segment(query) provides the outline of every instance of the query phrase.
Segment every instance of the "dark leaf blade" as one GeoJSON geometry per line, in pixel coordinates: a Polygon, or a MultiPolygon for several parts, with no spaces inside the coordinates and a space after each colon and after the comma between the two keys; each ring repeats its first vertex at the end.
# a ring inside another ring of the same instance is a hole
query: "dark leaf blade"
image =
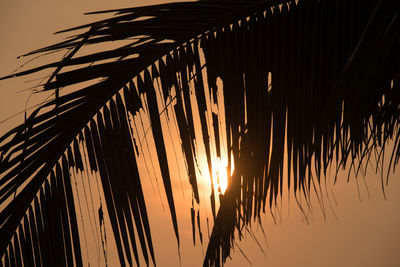
{"type": "Polygon", "coordinates": [[[79,146],[77,139],[74,139],[73,145],[74,151],[74,155],[76,164],[76,168],[81,171],[83,171],[84,170],[82,158],[79,146]]]}
{"type": "MultiPolygon", "coordinates": [[[[116,241],[117,250],[119,259],[121,266],[125,266],[125,262],[121,242],[121,238],[119,234],[118,222],[117,220],[115,208],[112,199],[112,194],[108,180],[109,178],[102,145],[99,133],[98,127],[95,121],[91,119],[90,124],[90,129],[92,136],[94,151],[96,155],[97,163],[99,170],[106,203],[112,228],[114,233],[114,237],[116,241]]],[[[104,128],[102,115],[99,112],[97,115],[97,120],[99,124],[99,129],[104,128]]]]}
{"type": "Polygon", "coordinates": [[[192,149],[191,137],[188,128],[187,121],[186,121],[182,105],[181,99],[178,98],[178,100],[174,107],[175,112],[181,139],[188,170],[189,181],[192,186],[195,198],[197,203],[199,203],[199,195],[196,176],[194,160],[193,155],[194,153],[192,149]]]}
{"type": "Polygon", "coordinates": [[[168,164],[163,136],[157,103],[155,91],[150,75],[147,70],[145,73],[145,81],[144,88],[147,98],[153,135],[155,143],[161,171],[170,211],[175,233],[176,238],[179,246],[179,240],[178,225],[177,221],[174,201],[168,164]]]}
{"type": "MultiPolygon", "coordinates": [[[[126,115],[126,110],[122,102],[122,99],[118,93],[116,97],[116,102],[118,111],[118,115],[120,123],[124,137],[128,146],[128,150],[127,157],[130,161],[128,165],[133,179],[132,183],[129,183],[130,192],[136,192],[135,197],[131,195],[128,190],[131,207],[139,236],[143,253],[147,256],[146,239],[148,247],[153,262],[155,265],[155,259],[154,252],[150,230],[150,227],[144,198],[137,163],[133,149],[132,137],[130,133],[126,115]],[[143,233],[144,228],[144,234],[143,233]]],[[[147,258],[145,263],[148,263],[147,258]]]]}
{"type": "Polygon", "coordinates": [[[80,239],[78,233],[77,219],[75,211],[75,207],[71,183],[72,183],[67,162],[64,155],[62,158],[62,163],[63,181],[65,189],[66,199],[68,212],[70,217],[69,223],[71,227],[71,233],[73,242],[73,246],[75,262],[76,266],[83,266],[81,252],[80,243],[80,239]]]}
{"type": "Polygon", "coordinates": [[[221,158],[220,138],[219,133],[219,126],[218,115],[213,112],[212,115],[213,123],[214,135],[216,150],[218,159],[219,158],[221,158]]]}
{"type": "Polygon", "coordinates": [[[191,215],[192,232],[193,244],[194,245],[196,244],[196,240],[195,235],[196,237],[196,232],[195,227],[196,229],[195,218],[195,211],[193,207],[192,207],[190,211],[191,215]]]}

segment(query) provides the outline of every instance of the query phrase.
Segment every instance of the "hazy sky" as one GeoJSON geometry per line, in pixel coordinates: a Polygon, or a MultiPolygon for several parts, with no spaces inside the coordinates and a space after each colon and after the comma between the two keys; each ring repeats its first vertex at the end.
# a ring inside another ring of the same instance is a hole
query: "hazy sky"
{"type": "MultiPolygon", "coordinates": [[[[313,206],[313,214],[309,215],[309,226],[303,219],[294,201],[290,202],[290,210],[287,202],[283,204],[281,220],[275,225],[269,214],[264,217],[263,228],[266,234],[265,239],[260,228],[254,222],[252,228],[264,252],[260,249],[255,241],[247,234],[245,240],[237,243],[254,266],[276,266],[280,267],[295,266],[400,266],[399,244],[400,234],[400,215],[398,207],[400,200],[400,171],[392,175],[386,190],[387,201],[383,200],[379,177],[371,173],[365,179],[372,196],[368,197],[362,177],[358,181],[361,193],[361,202],[357,193],[357,185],[352,177],[348,184],[345,175],[340,175],[338,184],[332,187],[338,204],[334,207],[338,220],[334,217],[329,205],[326,201],[327,217],[325,221],[317,202],[313,206]]],[[[126,7],[150,3],[149,1],[135,1],[75,0],[71,1],[29,0],[0,0],[0,35],[3,39],[0,43],[0,76],[6,75],[26,61],[26,59],[17,60],[17,56],[60,40],[63,36],[51,35],[55,31],[92,21],[102,17],[83,16],[83,12],[113,8],[126,7]]],[[[179,264],[178,254],[168,211],[162,211],[159,198],[148,204],[153,238],[155,245],[158,266],[174,266],[179,264]]],[[[29,93],[16,93],[17,91],[28,88],[35,83],[22,83],[30,77],[8,81],[0,81],[0,122],[23,109],[29,93]]],[[[179,213],[186,214],[179,222],[181,228],[182,242],[181,246],[182,266],[201,266],[203,254],[200,246],[192,247],[191,230],[189,214],[190,198],[183,200],[177,196],[177,207],[182,209],[179,213]]],[[[226,266],[244,266],[249,265],[237,248],[226,266]]],[[[15,119],[0,124],[0,135],[22,119],[22,114],[15,119]]],[[[29,105],[34,104],[35,100],[30,100],[29,105]]],[[[203,235],[207,231],[203,226],[203,235]]],[[[332,178],[328,184],[332,185],[332,178]]],[[[180,195],[180,190],[175,194],[180,195]]]]}

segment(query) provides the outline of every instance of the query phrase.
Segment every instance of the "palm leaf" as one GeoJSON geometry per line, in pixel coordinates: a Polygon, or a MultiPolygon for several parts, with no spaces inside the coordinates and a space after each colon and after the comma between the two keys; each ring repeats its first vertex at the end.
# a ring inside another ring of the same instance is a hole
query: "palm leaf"
{"type": "MultiPolygon", "coordinates": [[[[43,91],[54,90],[56,97],[35,110],[24,122],[0,138],[0,206],[0,252],[6,265],[17,266],[22,262],[49,265],[83,265],[69,168],[84,169],[82,155],[87,155],[90,169],[99,173],[121,265],[133,265],[132,254],[139,266],[138,241],[146,264],[155,260],[145,202],[142,190],[130,120],[144,107],[148,110],[158,159],[176,237],[179,245],[179,233],[169,167],[159,109],[172,98],[194,200],[199,201],[195,164],[197,150],[193,110],[198,109],[201,130],[209,171],[212,177],[212,163],[211,143],[213,139],[219,155],[222,142],[226,142],[229,171],[235,163],[235,170],[227,190],[220,198],[220,208],[217,215],[215,209],[215,191],[211,195],[211,204],[215,220],[204,264],[219,266],[229,256],[236,228],[240,237],[242,227],[259,217],[261,211],[276,204],[278,196],[282,196],[285,178],[294,190],[295,196],[309,198],[314,175],[320,181],[330,165],[364,164],[375,149],[383,151],[388,140],[396,138],[391,160],[395,166],[400,158],[399,131],[400,100],[399,87],[400,67],[399,4],[383,0],[296,0],[245,1],[231,0],[174,3],[105,11],[117,16],[64,31],[87,30],[65,41],[28,53],[32,55],[67,49],[71,51],[61,60],[1,78],[4,79],[56,68],[43,87],[43,91]],[[120,48],[89,54],[79,54],[82,48],[112,41],[126,41],[120,48]],[[212,121],[207,122],[208,104],[223,105],[217,101],[221,78],[225,114],[212,115],[212,121]],[[226,141],[219,134],[219,116],[224,116],[226,141]],[[157,94],[155,84],[159,79],[164,102],[157,94]],[[284,177],[284,161],[288,163],[288,177],[284,177]],[[195,90],[196,105],[191,98],[190,90],[195,90]],[[60,254],[66,257],[53,257],[60,254]]],[[[195,231],[195,212],[193,208],[192,223],[195,231]]],[[[379,156],[377,164],[384,161],[379,156]]],[[[200,222],[198,226],[201,240],[200,222]]]]}

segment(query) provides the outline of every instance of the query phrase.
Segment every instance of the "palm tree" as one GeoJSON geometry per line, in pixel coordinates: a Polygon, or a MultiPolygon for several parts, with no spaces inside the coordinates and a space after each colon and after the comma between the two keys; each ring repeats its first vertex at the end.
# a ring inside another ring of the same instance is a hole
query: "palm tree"
{"type": "Polygon", "coordinates": [[[203,145],[211,178],[213,150],[219,157],[223,146],[227,148],[228,170],[236,169],[228,178],[229,184],[225,193],[220,195],[220,209],[216,209],[214,185],[210,196],[214,223],[203,266],[219,266],[229,255],[234,238],[269,208],[275,205],[285,186],[292,188],[296,199],[304,198],[307,204],[312,191],[318,192],[318,187],[330,167],[343,168],[349,165],[358,173],[375,157],[376,164],[383,164],[386,144],[394,138],[388,171],[397,164],[400,157],[399,109],[400,105],[399,77],[400,37],[399,3],[382,0],[287,0],[241,1],[232,0],[173,3],[105,11],[117,15],[107,19],[67,30],[78,32],[67,40],[32,52],[27,55],[44,54],[62,50],[69,52],[59,61],[17,73],[2,79],[31,74],[43,70],[51,69],[52,73],[43,84],[43,91],[54,91],[54,98],[43,103],[20,125],[0,137],[0,226],[0,251],[4,265],[82,265],[81,243],[70,169],[98,172],[109,218],[112,227],[121,265],[139,263],[140,252],[146,263],[155,262],[150,228],[137,160],[139,141],[135,139],[135,118],[145,109],[150,119],[152,135],[176,238],[179,245],[178,224],[171,181],[171,172],[163,132],[168,131],[160,120],[160,113],[169,112],[169,118],[176,121],[191,186],[193,207],[192,224],[196,230],[195,207],[200,201],[196,172],[197,144],[203,145]],[[97,52],[86,49],[102,43],[124,41],[124,45],[115,49],[97,52]],[[220,137],[219,120],[225,120],[225,139],[220,137]],[[211,109],[215,105],[224,105],[225,114],[218,114],[211,109]],[[223,104],[217,99],[222,86],[223,104]]]}

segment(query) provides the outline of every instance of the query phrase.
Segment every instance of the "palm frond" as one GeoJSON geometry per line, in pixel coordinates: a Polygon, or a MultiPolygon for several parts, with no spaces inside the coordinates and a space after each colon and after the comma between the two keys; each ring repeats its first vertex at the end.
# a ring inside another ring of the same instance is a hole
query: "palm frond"
{"type": "MultiPolygon", "coordinates": [[[[56,97],[33,112],[26,121],[0,138],[0,205],[4,206],[0,213],[0,252],[4,261],[12,266],[22,264],[83,265],[70,174],[70,168],[84,169],[83,158],[87,155],[90,169],[99,173],[121,265],[139,263],[138,242],[147,265],[155,260],[145,202],[141,184],[130,121],[143,107],[148,110],[154,142],[176,237],[179,245],[179,232],[160,112],[170,98],[177,123],[194,200],[200,203],[195,163],[197,156],[194,114],[198,112],[203,143],[210,174],[212,178],[212,139],[218,157],[222,147],[227,147],[228,169],[235,168],[226,193],[220,196],[220,210],[216,211],[214,185],[210,198],[215,221],[204,264],[219,266],[229,255],[236,229],[240,237],[242,227],[249,224],[281,197],[285,178],[296,196],[308,198],[315,176],[318,184],[331,165],[364,164],[374,149],[384,151],[387,141],[396,137],[390,164],[396,165],[400,157],[399,130],[400,93],[399,89],[400,67],[399,5],[391,1],[377,0],[298,0],[239,1],[233,0],[174,3],[106,11],[117,15],[112,18],[70,29],[65,31],[86,30],[65,41],[32,52],[27,55],[39,54],[66,49],[70,51],[62,60],[8,76],[3,79],[56,68],[43,87],[44,91],[55,90],[56,97]],[[118,49],[80,55],[82,48],[114,41],[130,41],[118,49]],[[225,114],[217,114],[209,109],[207,101],[216,106],[222,90],[225,114]],[[219,121],[224,115],[226,141],[219,134],[219,121]],[[159,81],[162,87],[158,96],[155,84],[159,81]],[[283,175],[287,161],[287,178],[283,175]],[[69,93],[63,88],[75,88],[69,93]],[[206,116],[211,111],[211,122],[206,116]]],[[[191,211],[194,234],[195,230],[195,210],[191,211]]],[[[198,212],[197,221],[201,240],[200,217],[198,212]]]]}

